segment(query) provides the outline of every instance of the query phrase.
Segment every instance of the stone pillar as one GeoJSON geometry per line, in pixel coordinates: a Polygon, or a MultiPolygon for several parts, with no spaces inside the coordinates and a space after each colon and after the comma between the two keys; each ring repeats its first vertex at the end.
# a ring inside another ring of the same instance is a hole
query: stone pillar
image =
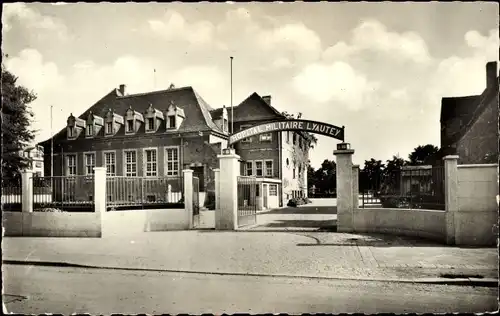
{"type": "Polygon", "coordinates": [[[446,220],[446,243],[450,245],[456,244],[455,243],[456,232],[455,227],[455,214],[458,210],[458,170],[457,168],[459,155],[450,155],[443,158],[444,162],[444,177],[445,187],[444,191],[445,199],[445,208],[446,212],[445,216],[446,220]]]}
{"type": "Polygon", "coordinates": [[[219,207],[216,211],[215,216],[216,230],[234,230],[238,228],[237,219],[237,210],[238,206],[237,197],[237,178],[240,172],[239,160],[240,156],[236,155],[234,149],[224,149],[223,154],[218,156],[220,162],[219,187],[220,192],[219,201],[219,207]]]}
{"type": "Polygon", "coordinates": [[[95,212],[103,215],[106,211],[107,194],[106,193],[106,167],[94,167],[94,204],[95,212]]]}
{"type": "Polygon", "coordinates": [[[359,208],[359,165],[353,165],[352,168],[352,178],[353,198],[353,210],[355,210],[359,208]]]}
{"type": "Polygon", "coordinates": [[[22,197],[22,212],[26,212],[30,213],[33,212],[33,171],[31,170],[25,170],[21,172],[22,197]]]}
{"type": "Polygon", "coordinates": [[[215,201],[215,208],[217,211],[220,207],[220,169],[214,169],[214,183],[215,201]]]}
{"type": "Polygon", "coordinates": [[[337,157],[336,162],[337,195],[337,232],[353,232],[353,201],[352,168],[353,166],[352,161],[352,157],[354,150],[350,149],[350,145],[347,143],[342,143],[337,145],[337,150],[334,151],[334,155],[337,157]]]}
{"type": "Polygon", "coordinates": [[[184,169],[183,172],[184,197],[184,202],[185,206],[186,216],[188,216],[188,228],[191,229],[194,227],[194,221],[193,216],[194,218],[193,199],[193,172],[195,172],[191,169],[184,169]]]}

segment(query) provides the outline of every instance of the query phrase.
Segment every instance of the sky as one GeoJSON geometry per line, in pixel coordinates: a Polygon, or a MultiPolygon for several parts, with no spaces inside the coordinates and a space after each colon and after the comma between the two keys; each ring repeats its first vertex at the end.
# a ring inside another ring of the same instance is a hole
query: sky
{"type": "MultiPolygon", "coordinates": [[[[362,164],[371,158],[386,160],[397,154],[404,158],[418,145],[432,144],[440,146],[440,99],[444,97],[480,94],[485,88],[485,63],[499,59],[498,5],[492,2],[412,3],[350,3],[346,2],[330,3],[257,3],[76,3],[12,3],[3,5],[2,22],[2,51],[10,56],[2,61],[19,78],[18,82],[36,93],[39,98],[31,105],[35,116],[33,126],[37,131],[36,141],[43,141],[51,136],[50,107],[53,106],[53,133],[64,128],[69,114],[79,115],[111,90],[125,83],[130,94],[166,89],[172,82],[176,87],[191,86],[214,108],[231,105],[230,56],[233,56],[233,98],[235,106],[253,92],[272,96],[272,103],[278,110],[302,114],[302,118],[345,127],[345,137],[355,151],[352,162],[362,164]]],[[[332,159],[338,140],[317,134],[318,143],[310,154],[311,165],[317,169],[324,159],[332,159]]]]}

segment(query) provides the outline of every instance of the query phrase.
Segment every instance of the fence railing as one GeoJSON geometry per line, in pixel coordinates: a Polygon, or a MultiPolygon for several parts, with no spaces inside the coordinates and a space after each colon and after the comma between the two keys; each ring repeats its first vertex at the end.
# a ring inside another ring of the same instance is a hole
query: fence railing
{"type": "Polygon", "coordinates": [[[183,203],[183,177],[135,177],[113,176],[107,176],[106,182],[107,208],[123,206],[142,206],[164,204],[170,204],[183,203]]]}
{"type": "Polygon", "coordinates": [[[33,211],[40,211],[49,208],[57,208],[66,210],[93,211],[94,199],[94,176],[89,176],[78,175],[76,176],[61,176],[33,177],[33,211]]]}
{"type": "Polygon", "coordinates": [[[1,184],[2,182],[2,196],[1,198],[2,210],[7,211],[22,211],[22,187],[20,178],[12,178],[14,179],[7,178],[3,178],[1,184]]]}
{"type": "Polygon", "coordinates": [[[440,209],[444,210],[444,167],[439,166],[433,167],[425,167],[396,170],[384,173],[375,177],[371,177],[360,173],[361,202],[361,207],[365,208],[372,207],[398,208],[415,209],[440,209]]]}

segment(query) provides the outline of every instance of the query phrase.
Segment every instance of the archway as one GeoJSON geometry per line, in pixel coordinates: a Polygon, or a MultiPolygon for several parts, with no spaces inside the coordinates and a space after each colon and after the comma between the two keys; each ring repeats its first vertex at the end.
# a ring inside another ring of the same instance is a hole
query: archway
{"type": "MultiPolygon", "coordinates": [[[[291,179],[284,176],[285,170],[281,151],[285,151],[281,143],[278,149],[279,161],[278,166],[280,170],[278,179],[268,179],[263,176],[263,163],[259,162],[259,173],[249,175],[245,172],[237,175],[237,227],[257,224],[257,214],[267,215],[278,214],[288,214],[288,218],[297,218],[297,214],[302,215],[306,214],[313,215],[299,221],[292,221],[278,220],[282,223],[274,223],[269,228],[287,227],[287,225],[297,228],[301,225],[310,228],[320,228],[326,224],[331,225],[331,220],[326,221],[325,217],[331,219],[336,212],[331,211],[336,206],[336,202],[333,198],[330,202],[321,201],[321,205],[305,205],[298,208],[286,208],[286,203],[282,203],[285,209],[268,207],[269,202],[275,195],[277,199],[289,201],[289,194],[284,194],[285,183],[289,183],[291,179]],[[316,221],[309,218],[315,218],[314,214],[323,216],[316,216],[316,221]],[[322,210],[326,214],[320,214],[322,210]]],[[[254,125],[229,136],[228,145],[232,147],[239,142],[263,134],[286,132],[305,132],[327,136],[342,141],[336,149],[347,149],[348,144],[344,144],[345,134],[345,128],[322,122],[297,119],[287,119],[254,125]]],[[[290,200],[303,201],[307,196],[307,167],[299,169],[297,179],[304,173],[306,174],[305,187],[305,194],[294,194],[290,196],[290,200]]],[[[294,161],[293,166],[293,180],[296,181],[296,170],[294,161]]],[[[229,148],[223,151],[227,154],[235,153],[233,149],[229,148]]],[[[269,159],[270,153],[261,154],[269,159]]],[[[294,193],[301,193],[302,189],[292,191],[294,193]]],[[[295,147],[295,136],[291,145],[295,147]]],[[[247,163],[244,158],[241,163],[247,163]]],[[[221,169],[221,174],[227,171],[221,169]]],[[[254,157],[260,154],[254,153],[254,157]]],[[[300,183],[295,185],[300,187],[300,183]]]]}

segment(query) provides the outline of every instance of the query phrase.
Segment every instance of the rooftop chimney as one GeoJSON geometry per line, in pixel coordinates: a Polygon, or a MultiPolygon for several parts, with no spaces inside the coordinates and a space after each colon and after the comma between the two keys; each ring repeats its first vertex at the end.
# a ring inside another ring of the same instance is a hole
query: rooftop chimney
{"type": "Polygon", "coordinates": [[[269,105],[271,105],[271,96],[269,95],[267,96],[262,96],[262,99],[269,105]]]}
{"type": "Polygon", "coordinates": [[[486,65],[486,82],[487,88],[496,85],[497,77],[497,62],[495,61],[493,62],[488,62],[486,65]]]}
{"type": "Polygon", "coordinates": [[[123,97],[124,95],[125,97],[126,91],[126,85],[124,84],[122,84],[119,86],[119,90],[123,97]]]}

